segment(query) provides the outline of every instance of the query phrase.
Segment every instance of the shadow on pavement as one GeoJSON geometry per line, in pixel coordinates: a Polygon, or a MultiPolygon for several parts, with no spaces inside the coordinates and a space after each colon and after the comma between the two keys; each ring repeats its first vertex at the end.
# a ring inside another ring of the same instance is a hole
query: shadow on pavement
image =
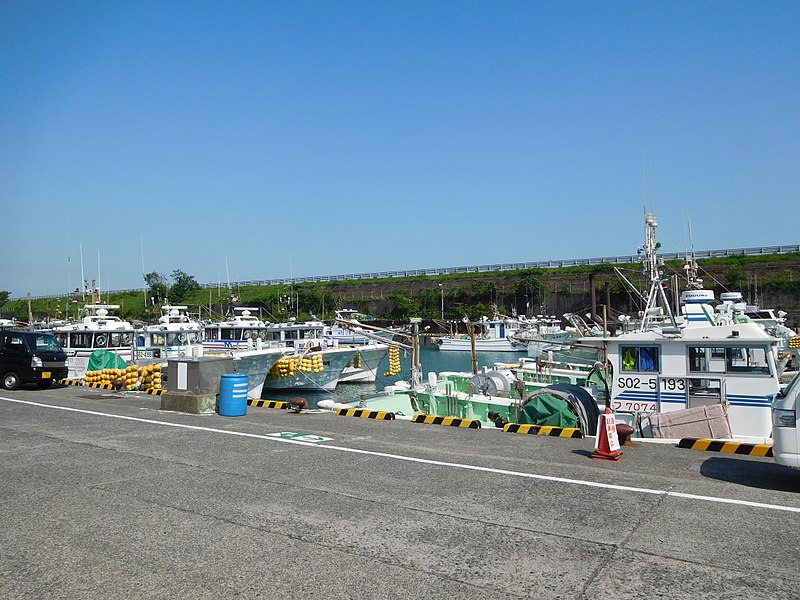
{"type": "Polygon", "coordinates": [[[710,478],[755,488],[800,493],[800,470],[792,469],[768,461],[745,460],[737,458],[718,456],[712,456],[703,462],[700,469],[702,475],[710,478]]]}

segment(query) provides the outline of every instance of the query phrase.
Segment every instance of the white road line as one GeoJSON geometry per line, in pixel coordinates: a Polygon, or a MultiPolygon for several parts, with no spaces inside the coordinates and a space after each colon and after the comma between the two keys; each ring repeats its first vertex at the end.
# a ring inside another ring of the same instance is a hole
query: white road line
{"type": "Polygon", "coordinates": [[[275,437],[269,434],[256,434],[206,427],[166,422],[157,420],[126,416],[81,409],[51,405],[37,402],[0,397],[0,400],[27,405],[110,418],[198,431],[244,437],[304,446],[311,448],[360,454],[410,462],[524,478],[541,480],[574,485],[653,495],[660,495],[691,500],[743,506],[789,512],[800,513],[800,508],[719,497],[698,495],[671,491],[612,484],[529,473],[407,456],[336,446],[285,438],[275,437]]]}

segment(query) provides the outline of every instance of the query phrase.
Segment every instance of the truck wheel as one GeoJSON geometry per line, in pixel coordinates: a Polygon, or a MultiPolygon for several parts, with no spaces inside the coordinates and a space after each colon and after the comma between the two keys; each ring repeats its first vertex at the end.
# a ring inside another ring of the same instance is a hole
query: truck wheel
{"type": "Polygon", "coordinates": [[[6,390],[14,390],[18,388],[20,384],[19,378],[17,374],[13,372],[8,372],[3,375],[1,385],[6,390]]]}
{"type": "Polygon", "coordinates": [[[37,382],[38,387],[43,389],[46,388],[50,388],[53,383],[53,379],[44,379],[37,382]]]}

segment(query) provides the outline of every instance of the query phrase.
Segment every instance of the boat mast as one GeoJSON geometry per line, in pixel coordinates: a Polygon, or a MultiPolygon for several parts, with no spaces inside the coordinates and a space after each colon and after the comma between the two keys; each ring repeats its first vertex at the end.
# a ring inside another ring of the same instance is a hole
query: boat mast
{"type": "Polygon", "coordinates": [[[82,249],[82,244],[79,244],[80,254],[81,278],[81,294],[82,300],[85,304],[86,282],[84,272],[84,267],[82,249]]]}
{"type": "Polygon", "coordinates": [[[655,214],[647,212],[645,216],[645,238],[643,268],[643,272],[650,281],[650,289],[639,331],[643,332],[651,328],[652,322],[660,316],[661,310],[665,311],[670,320],[673,327],[678,327],[663,285],[666,276],[661,272],[662,259],[656,254],[661,245],[656,239],[655,231],[658,225],[655,214]]]}

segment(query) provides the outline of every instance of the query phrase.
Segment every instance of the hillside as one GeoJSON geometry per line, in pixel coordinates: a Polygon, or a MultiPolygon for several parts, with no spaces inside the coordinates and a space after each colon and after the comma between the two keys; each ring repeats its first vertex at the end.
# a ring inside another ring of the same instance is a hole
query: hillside
{"type": "MultiPolygon", "coordinates": [[[[490,314],[493,303],[504,313],[561,315],[566,312],[586,313],[591,311],[593,295],[596,306],[608,304],[610,321],[619,313],[634,313],[641,308],[641,301],[627,288],[611,264],[553,269],[544,269],[398,278],[285,285],[235,287],[232,291],[203,288],[188,292],[185,297],[168,299],[193,306],[205,317],[224,313],[234,295],[238,304],[258,307],[266,318],[275,321],[295,316],[301,319],[313,314],[321,318],[330,318],[335,308],[352,308],[383,319],[402,320],[414,316],[436,320],[442,316],[442,304],[445,319],[460,320],[465,314],[474,319],[490,314]]],[[[789,254],[716,258],[697,261],[706,287],[716,292],[741,291],[747,301],[787,311],[787,325],[800,330],[800,253],[789,254]]],[[[103,301],[122,305],[121,314],[129,319],[147,320],[154,308],[145,308],[143,292],[120,294],[110,293],[103,301]]],[[[34,318],[62,318],[67,310],[73,317],[78,306],[63,299],[39,299],[30,303],[34,318]]],[[[28,302],[14,299],[0,307],[0,313],[27,320],[28,302]]],[[[639,265],[619,265],[620,272],[639,289],[648,289],[639,265]]],[[[664,264],[664,272],[685,280],[682,262],[675,261],[664,264]]]]}

